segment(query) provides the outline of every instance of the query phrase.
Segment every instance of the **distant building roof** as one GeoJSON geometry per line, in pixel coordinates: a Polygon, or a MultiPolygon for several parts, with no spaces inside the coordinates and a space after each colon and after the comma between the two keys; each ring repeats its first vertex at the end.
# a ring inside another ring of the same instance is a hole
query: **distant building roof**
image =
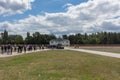
{"type": "Polygon", "coordinates": [[[56,46],[60,44],[63,46],[69,46],[70,45],[70,41],[66,39],[58,38],[56,39],[54,39],[49,42],[51,46],[52,45],[56,45],[56,46]]]}
{"type": "Polygon", "coordinates": [[[56,38],[58,39],[54,39],[50,41],[59,41],[57,42],[65,41],[65,40],[69,41],[70,40],[60,38],[56,38]]]}

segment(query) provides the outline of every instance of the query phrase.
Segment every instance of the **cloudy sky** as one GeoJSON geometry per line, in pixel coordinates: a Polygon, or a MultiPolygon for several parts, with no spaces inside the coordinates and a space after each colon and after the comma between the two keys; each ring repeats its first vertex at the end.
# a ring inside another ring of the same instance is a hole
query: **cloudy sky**
{"type": "Polygon", "coordinates": [[[38,31],[41,33],[46,34],[53,34],[60,35],[65,34],[84,33],[91,33],[103,31],[116,32],[120,32],[120,0],[0,0],[0,32],[4,32],[2,31],[6,29],[8,30],[10,34],[20,34],[24,36],[25,36],[26,32],[28,32],[32,33],[38,31]]]}

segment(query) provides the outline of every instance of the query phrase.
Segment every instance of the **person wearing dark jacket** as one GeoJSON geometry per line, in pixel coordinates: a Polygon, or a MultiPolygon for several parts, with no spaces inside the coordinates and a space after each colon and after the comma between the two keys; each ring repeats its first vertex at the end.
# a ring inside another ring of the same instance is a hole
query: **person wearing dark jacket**
{"type": "Polygon", "coordinates": [[[4,47],[4,51],[6,54],[7,50],[7,45],[5,45],[4,47]]]}
{"type": "Polygon", "coordinates": [[[7,45],[7,54],[9,54],[7,55],[12,54],[12,47],[9,43],[9,45],[7,45]]]}

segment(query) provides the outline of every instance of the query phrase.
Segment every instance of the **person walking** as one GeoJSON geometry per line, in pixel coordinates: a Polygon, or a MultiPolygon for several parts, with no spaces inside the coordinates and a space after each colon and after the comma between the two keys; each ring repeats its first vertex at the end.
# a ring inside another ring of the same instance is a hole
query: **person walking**
{"type": "Polygon", "coordinates": [[[4,45],[4,52],[7,53],[7,45],[4,45]]]}
{"type": "Polygon", "coordinates": [[[36,45],[33,45],[34,51],[36,51],[36,45]]]}
{"type": "Polygon", "coordinates": [[[20,45],[18,45],[18,53],[20,53],[20,45]]]}
{"type": "Polygon", "coordinates": [[[23,45],[20,45],[20,53],[22,53],[23,47],[23,45]]]}
{"type": "Polygon", "coordinates": [[[2,45],[1,48],[1,53],[4,54],[4,45],[2,45]]]}
{"type": "Polygon", "coordinates": [[[26,45],[23,46],[24,52],[25,53],[26,53],[27,47],[26,45]]]}
{"type": "Polygon", "coordinates": [[[14,46],[14,52],[18,51],[17,50],[17,46],[15,44],[14,46]]]}
{"type": "Polygon", "coordinates": [[[13,51],[13,46],[11,44],[10,46],[11,56],[13,51]]]}
{"type": "Polygon", "coordinates": [[[44,49],[44,45],[42,45],[42,51],[44,49]]]}
{"type": "Polygon", "coordinates": [[[9,55],[11,52],[11,45],[9,43],[7,46],[7,54],[9,55]]]}

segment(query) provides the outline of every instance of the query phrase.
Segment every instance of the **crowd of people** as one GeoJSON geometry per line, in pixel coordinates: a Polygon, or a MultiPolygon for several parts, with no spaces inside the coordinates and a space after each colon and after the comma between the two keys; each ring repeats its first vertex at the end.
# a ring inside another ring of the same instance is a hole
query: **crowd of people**
{"type": "Polygon", "coordinates": [[[1,54],[7,53],[8,55],[12,55],[13,52],[22,53],[22,52],[26,53],[26,51],[33,51],[34,50],[35,51],[39,49],[44,49],[46,47],[43,45],[31,45],[33,44],[25,45],[21,44],[15,45],[8,44],[6,45],[2,45],[0,46],[1,48],[1,54]]]}

